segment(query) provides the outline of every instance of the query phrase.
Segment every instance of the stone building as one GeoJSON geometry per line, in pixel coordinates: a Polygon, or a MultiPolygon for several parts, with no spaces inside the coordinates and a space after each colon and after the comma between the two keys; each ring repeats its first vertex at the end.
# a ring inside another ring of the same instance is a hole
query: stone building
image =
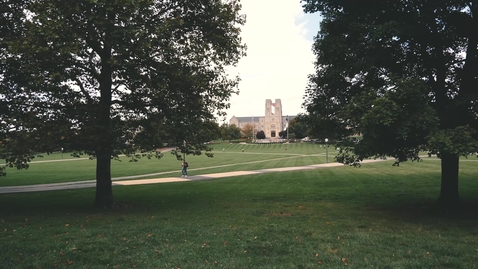
{"type": "Polygon", "coordinates": [[[265,106],[265,116],[258,116],[238,117],[234,116],[230,119],[229,124],[231,125],[235,125],[241,129],[248,124],[254,125],[254,135],[259,131],[264,131],[266,139],[275,140],[279,139],[279,132],[285,130],[287,126],[287,119],[290,120],[296,117],[294,116],[282,116],[282,104],[280,99],[276,99],[274,104],[271,99],[266,99],[265,106]]]}

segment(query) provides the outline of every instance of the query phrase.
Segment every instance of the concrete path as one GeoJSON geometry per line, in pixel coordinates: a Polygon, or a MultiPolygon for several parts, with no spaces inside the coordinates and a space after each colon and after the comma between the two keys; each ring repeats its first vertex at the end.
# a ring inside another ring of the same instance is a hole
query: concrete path
{"type": "MultiPolygon", "coordinates": [[[[244,176],[264,173],[283,172],[302,170],[307,170],[332,167],[343,166],[341,163],[327,163],[325,164],[317,164],[305,166],[287,167],[266,169],[249,171],[238,171],[218,173],[198,175],[190,176],[186,178],[178,177],[172,177],[148,179],[124,180],[114,180],[112,184],[114,186],[120,186],[135,185],[180,182],[186,182],[198,180],[206,180],[239,176],[244,176]]],[[[87,188],[92,188],[96,186],[95,180],[90,180],[86,181],[70,182],[63,183],[43,184],[19,186],[0,187],[0,194],[34,192],[46,191],[63,190],[87,188]]],[[[376,160],[364,160],[362,163],[385,161],[385,160],[378,159],[376,160]]],[[[120,179],[133,178],[131,177],[124,177],[120,179]]],[[[144,177],[149,175],[140,175],[144,177]]]]}

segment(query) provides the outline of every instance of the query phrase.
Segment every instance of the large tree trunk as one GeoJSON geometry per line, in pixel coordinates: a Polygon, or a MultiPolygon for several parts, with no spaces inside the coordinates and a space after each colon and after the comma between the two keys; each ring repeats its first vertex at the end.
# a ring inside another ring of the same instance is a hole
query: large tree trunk
{"type": "Polygon", "coordinates": [[[441,167],[442,171],[441,176],[441,189],[440,196],[438,200],[439,206],[445,208],[456,208],[461,205],[461,201],[459,197],[458,185],[459,169],[459,156],[452,154],[441,154],[441,167]]]}
{"type": "MultiPolygon", "coordinates": [[[[98,124],[97,128],[98,132],[98,147],[96,151],[97,162],[96,173],[96,190],[95,205],[98,207],[111,207],[113,204],[113,198],[111,174],[111,168],[112,140],[110,127],[111,123],[111,111],[110,113],[112,95],[111,91],[112,87],[112,69],[110,63],[112,48],[105,42],[103,49],[100,53],[102,61],[102,65],[100,77],[100,101],[98,109],[98,124]]],[[[108,39],[108,34],[105,34],[105,39],[108,39]]]]}
{"type": "Polygon", "coordinates": [[[96,187],[95,206],[100,207],[111,207],[113,204],[113,194],[112,190],[111,169],[111,154],[106,151],[102,151],[97,154],[96,179],[96,187]]]}

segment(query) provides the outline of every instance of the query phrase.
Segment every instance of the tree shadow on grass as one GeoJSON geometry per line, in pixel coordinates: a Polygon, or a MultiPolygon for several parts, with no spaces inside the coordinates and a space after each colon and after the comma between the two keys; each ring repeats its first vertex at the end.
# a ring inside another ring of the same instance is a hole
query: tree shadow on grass
{"type": "Polygon", "coordinates": [[[462,204],[458,207],[453,207],[445,208],[439,205],[437,201],[428,201],[413,203],[403,203],[399,205],[381,206],[383,207],[375,206],[371,206],[370,209],[374,211],[378,211],[392,218],[399,218],[403,220],[416,223],[417,222],[429,220],[430,221],[436,220],[455,221],[474,221],[478,220],[478,199],[463,199],[462,204]]]}

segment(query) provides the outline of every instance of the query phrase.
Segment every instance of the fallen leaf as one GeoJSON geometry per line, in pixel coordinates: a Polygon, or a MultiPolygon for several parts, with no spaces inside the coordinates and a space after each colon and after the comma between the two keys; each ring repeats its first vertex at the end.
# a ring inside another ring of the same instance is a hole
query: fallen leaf
{"type": "Polygon", "coordinates": [[[153,234],[148,234],[148,238],[149,237],[153,236],[153,234]]]}
{"type": "Polygon", "coordinates": [[[318,263],[320,266],[322,263],[322,261],[319,260],[318,263]]]}
{"type": "Polygon", "coordinates": [[[68,265],[74,264],[73,263],[73,261],[72,260],[68,260],[68,265]]]}
{"type": "Polygon", "coordinates": [[[317,253],[314,255],[317,257],[320,255],[317,253]]]}
{"type": "Polygon", "coordinates": [[[70,226],[68,225],[70,224],[65,224],[66,227],[70,226]]]}
{"type": "Polygon", "coordinates": [[[339,250],[337,249],[328,249],[327,252],[330,253],[334,254],[338,253],[339,250]]]}

